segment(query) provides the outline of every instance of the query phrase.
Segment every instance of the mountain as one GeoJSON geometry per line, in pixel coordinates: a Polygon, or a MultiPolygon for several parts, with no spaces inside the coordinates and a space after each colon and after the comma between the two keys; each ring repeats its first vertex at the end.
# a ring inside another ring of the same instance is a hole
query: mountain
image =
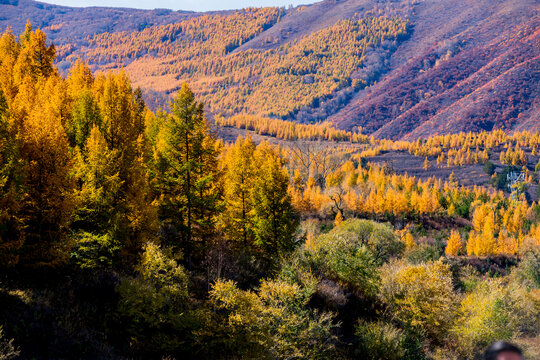
{"type": "Polygon", "coordinates": [[[538,130],[540,125],[540,105],[538,95],[540,91],[540,23],[538,15],[538,1],[472,1],[453,0],[449,1],[426,1],[418,4],[411,18],[414,28],[411,37],[398,48],[391,58],[391,70],[375,85],[355,96],[343,110],[333,116],[332,120],[344,127],[360,125],[378,137],[399,138],[403,137],[408,139],[450,132],[488,130],[499,128],[506,130],[538,130]]]}
{"type": "Polygon", "coordinates": [[[340,128],[348,130],[362,128],[363,132],[380,138],[411,139],[436,134],[498,129],[512,131],[540,129],[540,73],[539,6],[535,0],[427,0],[423,1],[327,0],[310,5],[291,8],[253,8],[234,11],[203,13],[162,10],[143,10],[108,8],[73,8],[51,5],[28,0],[1,0],[0,5],[0,27],[11,25],[16,33],[20,33],[27,19],[44,30],[57,48],[57,65],[66,73],[77,59],[81,58],[97,71],[127,69],[135,85],[142,88],[151,107],[166,105],[171,94],[177,91],[183,82],[188,81],[211,113],[229,115],[244,113],[309,123],[328,119],[340,128]]]}

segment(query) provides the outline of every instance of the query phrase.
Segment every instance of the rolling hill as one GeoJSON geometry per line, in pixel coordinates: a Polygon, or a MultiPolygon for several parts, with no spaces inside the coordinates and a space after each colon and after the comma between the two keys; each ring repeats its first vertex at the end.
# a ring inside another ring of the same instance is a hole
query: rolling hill
{"type": "Polygon", "coordinates": [[[171,94],[177,91],[183,82],[188,81],[211,113],[227,116],[242,113],[306,123],[329,120],[341,129],[362,131],[380,138],[411,139],[437,134],[498,129],[507,131],[540,129],[540,73],[539,5],[533,0],[429,0],[421,1],[327,0],[310,5],[293,8],[268,8],[209,13],[105,8],[73,8],[45,4],[28,0],[2,0],[0,4],[0,27],[12,26],[15,33],[20,33],[27,19],[44,30],[56,46],[58,67],[66,73],[79,57],[88,62],[95,71],[127,69],[135,85],[142,88],[151,107],[166,105],[171,94]]]}

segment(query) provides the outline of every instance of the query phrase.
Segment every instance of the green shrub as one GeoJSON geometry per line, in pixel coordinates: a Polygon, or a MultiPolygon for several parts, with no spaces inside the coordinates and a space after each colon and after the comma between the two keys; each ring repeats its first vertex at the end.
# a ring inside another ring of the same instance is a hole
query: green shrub
{"type": "Polygon", "coordinates": [[[526,253],[521,260],[518,266],[513,270],[512,274],[512,278],[530,288],[536,289],[540,288],[540,248],[536,248],[526,253]]]}
{"type": "Polygon", "coordinates": [[[148,243],[137,267],[136,268],[136,277],[124,279],[118,288],[120,296],[118,311],[124,323],[127,334],[134,349],[156,354],[163,354],[180,353],[191,345],[191,328],[193,320],[189,313],[188,277],[182,266],[177,264],[175,260],[158,246],[152,243],[148,243]]]}
{"type": "Polygon", "coordinates": [[[431,245],[426,243],[422,243],[417,246],[411,249],[406,252],[405,257],[409,262],[415,264],[419,264],[431,261],[435,261],[439,259],[443,254],[445,250],[441,250],[441,247],[436,245],[431,245]]]}
{"type": "Polygon", "coordinates": [[[449,266],[439,261],[417,265],[413,265],[403,262],[384,265],[381,271],[382,286],[379,297],[387,306],[391,313],[393,318],[401,322],[404,327],[435,343],[442,342],[453,323],[456,314],[457,298],[453,290],[452,275],[449,266]]]}
{"type": "Polygon", "coordinates": [[[98,267],[109,268],[113,265],[113,260],[120,248],[120,246],[118,242],[114,240],[110,234],[99,235],[83,231],[79,231],[73,236],[74,244],[71,255],[71,260],[81,268],[93,269],[98,267]]]}
{"type": "Polygon", "coordinates": [[[209,317],[206,326],[197,333],[198,338],[207,346],[210,353],[219,353],[221,357],[237,358],[284,359],[327,359],[335,356],[335,338],[332,332],[335,327],[332,314],[318,312],[310,309],[307,304],[315,289],[284,281],[264,280],[257,292],[239,289],[234,282],[218,280],[212,287],[210,294],[210,302],[216,314],[209,317]]]}
{"type": "Polygon", "coordinates": [[[537,335],[539,330],[537,325],[540,321],[540,304],[537,293],[527,291],[524,286],[516,285],[504,286],[503,281],[499,279],[487,279],[477,284],[474,290],[465,296],[461,303],[458,316],[451,332],[455,338],[452,342],[456,344],[456,349],[463,358],[471,359],[493,342],[499,340],[512,340],[521,334],[537,335]]]}
{"type": "Polygon", "coordinates": [[[363,239],[360,234],[356,234],[348,231],[341,231],[339,227],[326,234],[319,236],[307,252],[306,257],[313,271],[352,287],[368,296],[375,296],[377,292],[379,284],[379,274],[377,268],[378,263],[372,253],[364,242],[369,240],[369,234],[363,239]]]}
{"type": "Polygon", "coordinates": [[[381,264],[392,258],[401,256],[405,248],[405,244],[395,235],[393,227],[388,224],[383,224],[368,220],[354,219],[348,219],[332,230],[329,235],[348,237],[350,241],[354,241],[364,245],[372,252],[376,261],[381,264]]]}
{"type": "Polygon", "coordinates": [[[358,342],[358,351],[360,358],[368,360],[377,360],[381,359],[390,360],[400,360],[404,358],[406,353],[405,344],[406,337],[404,332],[400,329],[390,324],[382,322],[367,322],[360,320],[357,325],[355,331],[355,335],[358,342]]]}
{"type": "Polygon", "coordinates": [[[484,166],[484,172],[490,176],[494,174],[495,170],[495,166],[491,161],[487,161],[484,166]]]}

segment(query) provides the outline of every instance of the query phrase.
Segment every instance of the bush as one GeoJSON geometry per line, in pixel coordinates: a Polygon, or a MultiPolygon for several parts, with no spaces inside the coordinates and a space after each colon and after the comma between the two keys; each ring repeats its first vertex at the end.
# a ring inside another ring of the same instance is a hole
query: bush
{"type": "Polygon", "coordinates": [[[152,354],[179,354],[191,345],[191,327],[194,323],[189,311],[188,278],[182,266],[177,264],[175,260],[158,246],[152,243],[148,243],[136,269],[136,277],[125,279],[118,288],[120,298],[118,309],[133,348],[138,351],[146,351],[152,354]]]}
{"type": "Polygon", "coordinates": [[[326,234],[319,236],[309,250],[306,250],[306,257],[309,264],[314,272],[322,274],[327,277],[338,281],[348,286],[352,286],[367,296],[375,296],[378,290],[379,282],[379,274],[377,268],[377,262],[373,254],[364,243],[369,240],[369,232],[364,239],[361,233],[359,234],[347,231],[341,231],[338,226],[337,228],[326,234]]]}
{"type": "Polygon", "coordinates": [[[379,296],[391,312],[393,317],[401,322],[405,328],[410,329],[422,337],[425,337],[435,343],[440,342],[444,339],[453,322],[456,313],[457,299],[453,289],[452,276],[449,266],[439,261],[417,265],[413,265],[402,262],[384,265],[381,272],[382,284],[379,296]]]}
{"type": "Polygon", "coordinates": [[[197,335],[205,345],[210,344],[209,349],[215,355],[219,353],[221,357],[275,359],[315,359],[332,358],[335,353],[335,338],[332,332],[335,326],[332,314],[311,310],[306,306],[315,289],[283,281],[264,280],[257,292],[239,289],[234,282],[218,280],[212,287],[210,294],[210,301],[217,314],[209,317],[207,325],[197,335]]]}
{"type": "Polygon", "coordinates": [[[435,261],[439,259],[443,254],[440,247],[428,244],[429,243],[423,243],[411,249],[406,252],[405,257],[410,263],[415,264],[419,264],[431,261],[435,261]]]}
{"type": "Polygon", "coordinates": [[[377,360],[381,359],[390,360],[400,360],[404,358],[406,353],[405,344],[406,337],[404,332],[400,329],[390,324],[382,322],[366,322],[361,319],[356,327],[355,334],[358,341],[358,351],[360,358],[370,360],[377,360]]]}
{"type": "Polygon", "coordinates": [[[512,274],[512,278],[529,288],[536,289],[540,289],[540,247],[526,253],[517,267],[513,270],[512,274]]]}
{"type": "Polygon", "coordinates": [[[484,172],[490,176],[494,174],[495,170],[495,166],[491,161],[487,161],[485,164],[484,168],[484,172]]]}
{"type": "Polygon", "coordinates": [[[461,303],[458,316],[451,332],[455,337],[456,350],[464,358],[471,359],[493,342],[499,340],[512,340],[521,333],[537,335],[538,331],[537,325],[540,321],[540,303],[537,295],[529,292],[523,287],[514,285],[505,287],[500,279],[489,279],[477,284],[473,291],[465,296],[461,303]]]}
{"type": "Polygon", "coordinates": [[[366,246],[373,254],[376,261],[381,264],[392,258],[401,256],[405,248],[405,244],[395,235],[392,225],[378,223],[373,221],[357,219],[348,219],[332,230],[328,235],[346,237],[353,241],[366,246]]]}
{"type": "Polygon", "coordinates": [[[119,243],[113,239],[111,235],[109,234],[98,235],[83,231],[79,231],[74,236],[74,246],[71,255],[71,260],[80,267],[84,269],[94,269],[99,267],[104,268],[110,268],[113,264],[113,260],[120,248],[119,243]]]}
{"type": "Polygon", "coordinates": [[[7,360],[14,359],[18,358],[18,357],[20,353],[13,344],[13,339],[8,340],[4,338],[4,335],[2,326],[0,326],[0,359],[3,360],[7,360]]]}

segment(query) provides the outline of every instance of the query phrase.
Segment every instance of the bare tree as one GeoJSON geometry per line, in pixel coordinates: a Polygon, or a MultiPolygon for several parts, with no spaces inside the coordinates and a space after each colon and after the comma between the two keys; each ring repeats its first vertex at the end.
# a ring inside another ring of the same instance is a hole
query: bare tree
{"type": "Polygon", "coordinates": [[[342,147],[336,147],[336,143],[331,142],[311,141],[297,141],[288,146],[291,156],[290,168],[298,168],[305,183],[311,177],[315,179],[317,183],[321,188],[325,188],[326,184],[326,177],[340,167],[347,161],[350,156],[350,148],[342,147]]]}

